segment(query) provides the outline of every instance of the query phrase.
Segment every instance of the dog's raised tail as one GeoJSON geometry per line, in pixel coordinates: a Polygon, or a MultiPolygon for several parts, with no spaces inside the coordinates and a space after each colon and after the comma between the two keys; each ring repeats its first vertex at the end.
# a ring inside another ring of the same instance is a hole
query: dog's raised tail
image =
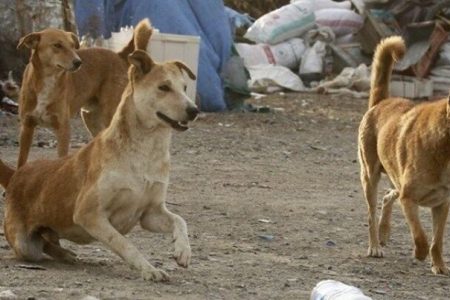
{"type": "Polygon", "coordinates": [[[369,108],[374,106],[384,99],[389,97],[390,80],[395,61],[399,61],[404,55],[406,51],[404,40],[399,36],[392,36],[382,40],[378,45],[375,51],[372,65],[371,84],[371,88],[369,102],[369,108]]]}
{"type": "Polygon", "coordinates": [[[11,178],[15,172],[15,170],[5,164],[4,164],[2,160],[0,160],[0,185],[4,188],[6,189],[8,185],[11,178]]]}
{"type": "Polygon", "coordinates": [[[153,29],[150,22],[148,18],[142,20],[138,23],[134,29],[132,38],[126,46],[122,50],[118,52],[118,55],[126,61],[128,62],[128,56],[136,50],[146,50],[150,39],[153,32],[153,29]]]}

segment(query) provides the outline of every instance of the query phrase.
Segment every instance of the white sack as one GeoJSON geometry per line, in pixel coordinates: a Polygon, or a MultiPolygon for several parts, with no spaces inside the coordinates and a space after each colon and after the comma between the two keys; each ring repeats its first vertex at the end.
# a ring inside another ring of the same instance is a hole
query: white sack
{"type": "Polygon", "coordinates": [[[337,37],[343,36],[349,34],[355,33],[360,30],[363,24],[363,18],[358,14],[350,10],[335,8],[330,9],[324,9],[316,11],[315,14],[316,24],[320,26],[327,26],[333,29],[336,36],[337,37]]]}
{"type": "Polygon", "coordinates": [[[248,67],[250,74],[249,86],[252,91],[261,93],[265,93],[276,88],[285,88],[294,91],[303,91],[305,88],[302,81],[297,75],[287,68],[282,66],[268,65],[259,65],[255,66],[248,67]]]}
{"type": "Polygon", "coordinates": [[[263,16],[256,20],[254,24],[250,27],[244,37],[257,43],[277,44],[278,43],[295,37],[299,37],[315,26],[315,22],[314,13],[312,9],[313,4],[309,4],[305,6],[295,3],[286,5],[263,16]]]}
{"type": "Polygon", "coordinates": [[[303,40],[299,38],[294,38],[276,45],[260,44],[253,45],[241,43],[234,44],[238,53],[244,60],[246,66],[262,65],[264,64],[281,65],[291,69],[297,68],[300,62],[301,56],[304,54],[306,47],[303,40]]]}
{"type": "Polygon", "coordinates": [[[294,3],[302,5],[309,5],[311,2],[313,5],[312,7],[313,11],[314,11],[322,9],[333,8],[351,9],[351,2],[349,1],[336,2],[331,0],[291,0],[290,4],[294,3]]]}

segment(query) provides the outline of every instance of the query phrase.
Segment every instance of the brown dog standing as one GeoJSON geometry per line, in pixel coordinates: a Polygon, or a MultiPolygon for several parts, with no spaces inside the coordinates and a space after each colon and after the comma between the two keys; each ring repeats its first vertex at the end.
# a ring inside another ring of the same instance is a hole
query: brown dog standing
{"type": "Polygon", "coordinates": [[[140,271],[144,279],[159,281],[168,279],[167,274],[151,265],[146,259],[124,236],[138,223],[148,231],[172,233],[175,247],[175,257],[179,265],[188,267],[191,255],[186,223],[181,217],[168,211],[165,204],[166,193],[169,180],[170,156],[169,148],[173,129],[180,131],[188,130],[187,123],[195,119],[198,113],[196,106],[185,94],[186,84],[182,72],[186,71],[191,78],[196,77],[182,62],[154,63],[144,51],[136,50],[130,57],[129,83],[109,127],[100,133],[87,145],[72,155],[51,161],[43,160],[29,163],[15,171],[0,162],[0,184],[6,188],[5,218],[4,222],[5,236],[18,258],[33,261],[41,260],[44,253],[57,259],[74,260],[74,254],[59,245],[59,239],[63,238],[82,244],[98,240],[110,248],[132,266],[140,271]]]}
{"type": "Polygon", "coordinates": [[[31,51],[30,61],[25,70],[19,98],[19,114],[21,123],[20,138],[20,149],[18,163],[19,167],[26,163],[31,145],[35,127],[38,125],[52,128],[56,134],[58,144],[57,149],[60,157],[68,153],[70,138],[70,118],[80,111],[85,124],[92,136],[97,135],[100,131],[108,126],[120,100],[120,96],[127,83],[127,56],[136,49],[146,49],[149,40],[152,32],[148,19],[140,22],[136,27],[133,38],[127,46],[118,53],[106,49],[94,48],[78,50],[79,44],[77,37],[72,33],[54,29],[49,29],[29,34],[20,40],[18,48],[28,47],[31,51]]]}
{"type": "Polygon", "coordinates": [[[359,129],[359,158],[361,166],[361,179],[365,197],[368,205],[369,239],[368,256],[383,257],[382,246],[387,243],[390,231],[390,221],[393,202],[399,199],[415,245],[415,257],[420,260],[424,260],[430,252],[432,264],[432,272],[436,274],[448,274],[448,270],[442,256],[444,230],[449,209],[450,184],[450,98],[418,104],[406,99],[389,97],[389,82],[394,62],[402,57],[405,51],[405,46],[401,37],[391,37],[381,41],[375,52],[372,72],[371,91],[368,111],[364,116],[359,129]],[[378,226],[376,222],[377,186],[382,172],[387,174],[395,190],[384,197],[381,217],[378,226]],[[433,239],[429,248],[426,235],[420,223],[418,212],[419,206],[431,207],[433,226],[433,239]]]}

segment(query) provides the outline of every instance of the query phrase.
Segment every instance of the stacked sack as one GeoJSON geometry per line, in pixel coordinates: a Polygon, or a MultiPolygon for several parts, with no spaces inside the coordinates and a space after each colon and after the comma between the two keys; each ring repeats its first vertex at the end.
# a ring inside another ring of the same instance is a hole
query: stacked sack
{"type": "MultiPolygon", "coordinates": [[[[290,4],[286,5],[259,18],[247,31],[244,37],[256,43],[252,45],[240,43],[236,44],[236,50],[243,59],[246,66],[251,67],[270,64],[285,67],[292,70],[299,69],[302,57],[312,57],[309,52],[321,50],[324,46],[314,44],[323,41],[305,40],[306,34],[312,30],[327,27],[334,35],[332,39],[350,35],[358,31],[363,26],[363,18],[351,10],[351,1],[336,2],[329,0],[292,0],[290,4]]],[[[313,63],[316,72],[323,67],[323,63],[319,64],[313,63]]],[[[311,65],[311,63],[307,64],[304,61],[302,65],[311,65]]],[[[303,72],[310,72],[310,70],[303,70],[303,72]]]]}

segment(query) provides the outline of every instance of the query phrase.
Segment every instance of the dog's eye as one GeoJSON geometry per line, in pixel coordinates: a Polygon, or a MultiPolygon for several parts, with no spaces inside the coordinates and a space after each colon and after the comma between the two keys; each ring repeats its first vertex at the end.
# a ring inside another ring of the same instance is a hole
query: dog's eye
{"type": "Polygon", "coordinates": [[[57,43],[53,45],[55,48],[60,49],[62,48],[62,45],[59,43],[57,43]]]}
{"type": "Polygon", "coordinates": [[[171,91],[171,88],[167,85],[162,85],[157,88],[162,91],[167,92],[171,91]]]}
{"type": "Polygon", "coordinates": [[[184,85],[184,90],[186,93],[187,87],[187,85],[184,85]]]}

